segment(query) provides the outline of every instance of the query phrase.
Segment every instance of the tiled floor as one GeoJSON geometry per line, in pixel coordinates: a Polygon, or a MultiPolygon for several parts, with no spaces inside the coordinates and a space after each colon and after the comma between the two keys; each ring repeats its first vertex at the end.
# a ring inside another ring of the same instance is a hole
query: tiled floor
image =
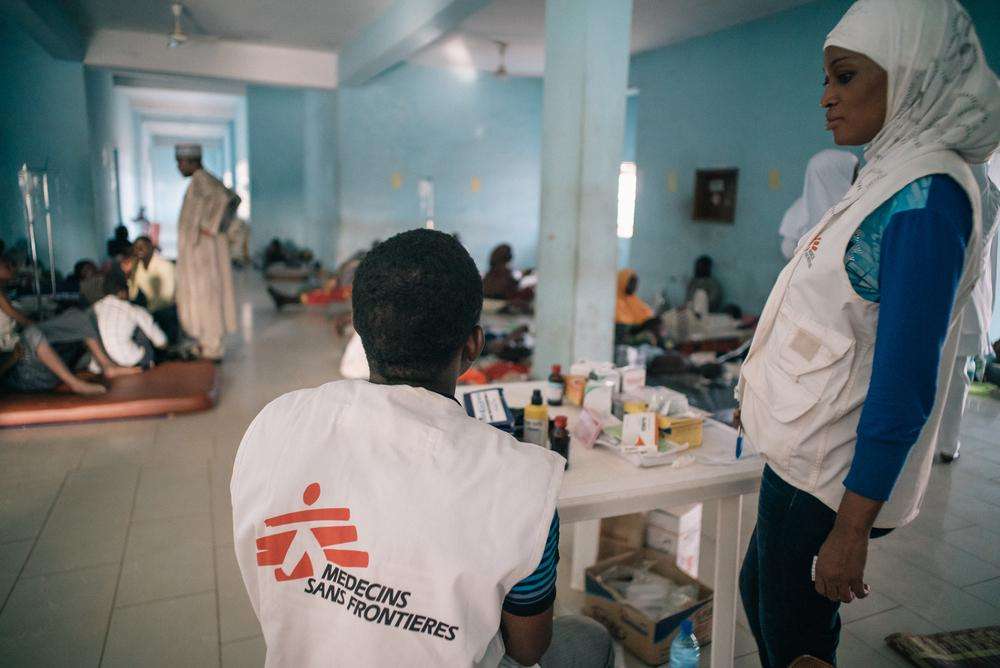
{"type": "MultiPolygon", "coordinates": [[[[264,645],[232,554],[228,477],[239,439],[247,424],[266,402],[285,391],[334,379],[342,346],[323,312],[274,313],[255,277],[242,275],[241,334],[234,338],[224,367],[222,399],[215,411],[188,417],[0,432],[0,666],[262,666],[264,645]]],[[[964,427],[963,457],[951,467],[937,465],[924,511],[915,523],[873,544],[868,575],[874,596],[845,607],[841,666],[903,666],[881,643],[893,631],[932,631],[1000,623],[1000,401],[971,399],[964,427]]],[[[713,508],[706,508],[701,560],[702,578],[711,581],[714,535],[713,508]]],[[[750,634],[740,628],[737,666],[759,666],[750,634]]],[[[557,612],[578,612],[583,597],[569,589],[563,571],[557,612]]],[[[744,541],[752,528],[755,497],[745,505],[744,541]]],[[[566,532],[563,554],[569,554],[570,532],[566,532]]],[[[629,656],[619,663],[642,665],[629,656]]]]}

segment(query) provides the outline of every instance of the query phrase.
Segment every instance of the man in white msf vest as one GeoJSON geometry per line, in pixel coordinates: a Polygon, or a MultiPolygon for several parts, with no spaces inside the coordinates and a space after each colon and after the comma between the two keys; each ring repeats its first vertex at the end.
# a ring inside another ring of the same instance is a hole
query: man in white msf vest
{"type": "Polygon", "coordinates": [[[231,485],[236,554],[248,593],[264,633],[268,666],[473,666],[524,665],[598,667],[613,666],[613,650],[607,631],[593,620],[576,617],[553,618],[559,525],[555,507],[564,467],[562,458],[467,416],[454,396],[457,379],[481,353],[485,336],[478,324],[482,303],[482,283],[472,258],[450,234],[416,229],[393,237],[373,250],[358,268],[353,291],[354,320],[371,368],[371,380],[345,380],[287,394],[265,407],[248,429],[237,454],[231,485]]]}

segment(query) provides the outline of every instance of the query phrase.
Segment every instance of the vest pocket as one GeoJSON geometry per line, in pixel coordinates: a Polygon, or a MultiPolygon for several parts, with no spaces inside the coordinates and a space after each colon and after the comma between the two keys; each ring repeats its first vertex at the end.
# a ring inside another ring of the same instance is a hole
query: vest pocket
{"type": "Polygon", "coordinates": [[[840,394],[848,380],[854,348],[854,340],[801,314],[795,313],[786,303],[778,313],[764,356],[761,378],[766,389],[763,394],[767,397],[769,411],[777,421],[787,423],[797,420],[821,401],[832,403],[840,394]]]}

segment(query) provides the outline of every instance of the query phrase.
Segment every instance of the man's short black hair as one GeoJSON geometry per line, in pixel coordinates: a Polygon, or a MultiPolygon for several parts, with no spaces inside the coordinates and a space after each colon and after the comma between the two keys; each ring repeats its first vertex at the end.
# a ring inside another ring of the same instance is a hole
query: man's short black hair
{"type": "Polygon", "coordinates": [[[75,263],[73,271],[73,275],[78,279],[82,277],[83,270],[88,267],[92,267],[96,271],[98,268],[95,262],[91,260],[87,259],[82,259],[75,263]]]}
{"type": "Polygon", "coordinates": [[[103,280],[103,291],[105,295],[117,295],[123,291],[127,292],[129,290],[127,276],[119,268],[115,267],[108,271],[103,280]]]}
{"type": "Polygon", "coordinates": [[[695,262],[695,278],[706,278],[711,276],[713,265],[713,261],[711,257],[707,255],[702,255],[697,258],[695,262]]]}
{"type": "Polygon", "coordinates": [[[483,299],[482,281],[474,261],[462,245],[450,235],[438,231],[419,229],[399,234],[373,248],[362,261],[356,272],[352,293],[354,325],[361,338],[372,370],[388,378],[416,381],[433,381],[466,341],[479,322],[483,299]]]}

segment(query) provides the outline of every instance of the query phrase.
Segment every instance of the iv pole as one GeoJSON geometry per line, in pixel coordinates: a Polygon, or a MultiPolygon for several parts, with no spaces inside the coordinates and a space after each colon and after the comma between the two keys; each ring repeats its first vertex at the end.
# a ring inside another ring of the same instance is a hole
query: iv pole
{"type": "Polygon", "coordinates": [[[29,247],[33,265],[33,279],[36,302],[36,311],[40,314],[42,309],[41,300],[41,291],[37,249],[34,226],[35,214],[32,198],[33,182],[33,176],[29,170],[27,164],[23,164],[19,174],[19,183],[22,193],[24,203],[29,247]]]}
{"type": "Polygon", "coordinates": [[[53,297],[56,295],[56,275],[53,242],[53,232],[47,170],[42,175],[42,187],[47,237],[48,254],[50,274],[50,286],[53,297]]]}

